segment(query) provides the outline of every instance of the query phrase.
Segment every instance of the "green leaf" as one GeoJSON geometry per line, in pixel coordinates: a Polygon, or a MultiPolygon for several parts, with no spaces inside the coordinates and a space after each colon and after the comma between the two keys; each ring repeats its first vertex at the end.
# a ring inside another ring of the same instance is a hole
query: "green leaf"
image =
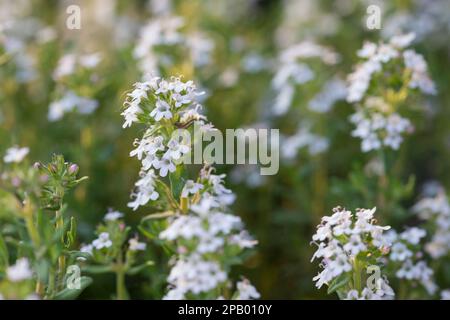
{"type": "Polygon", "coordinates": [[[111,265],[92,265],[90,266],[86,266],[82,268],[82,270],[88,273],[95,274],[107,273],[112,272],[114,271],[111,265]]]}
{"type": "Polygon", "coordinates": [[[166,211],[164,212],[156,213],[148,215],[143,218],[142,218],[141,222],[143,222],[147,220],[156,219],[161,219],[169,217],[175,214],[173,211],[166,211]]]}
{"type": "Polygon", "coordinates": [[[69,229],[67,233],[66,244],[66,248],[70,248],[76,241],[76,236],[77,226],[76,219],[73,217],[71,217],[70,220],[70,225],[69,229]]]}
{"type": "Polygon", "coordinates": [[[328,288],[327,293],[330,294],[341,288],[347,284],[350,280],[351,278],[349,274],[347,273],[345,273],[334,279],[330,284],[328,288]]]}
{"type": "Polygon", "coordinates": [[[126,273],[129,275],[134,275],[140,272],[146,268],[154,265],[154,262],[152,261],[147,261],[146,263],[130,268],[126,273]]]}
{"type": "Polygon", "coordinates": [[[169,174],[169,178],[172,192],[175,199],[179,199],[181,195],[181,193],[186,181],[186,171],[185,171],[183,166],[179,166],[176,170],[175,172],[169,174]]]}
{"type": "Polygon", "coordinates": [[[92,278],[88,277],[81,277],[80,280],[80,288],[78,289],[70,289],[68,288],[64,289],[56,294],[54,298],[56,300],[72,300],[77,298],[82,292],[82,291],[92,283],[92,278]]]}

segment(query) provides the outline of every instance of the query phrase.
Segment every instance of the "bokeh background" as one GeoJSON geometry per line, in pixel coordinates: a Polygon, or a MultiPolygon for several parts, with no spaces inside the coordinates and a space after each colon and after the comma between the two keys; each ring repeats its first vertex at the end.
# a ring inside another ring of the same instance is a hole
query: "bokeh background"
{"type": "MultiPolygon", "coordinates": [[[[375,206],[370,195],[364,195],[365,164],[371,159],[360,151],[359,140],[350,136],[352,126],[347,119],[354,109],[342,99],[325,113],[317,114],[307,110],[308,102],[320,91],[327,79],[334,77],[344,80],[357,60],[356,52],[366,40],[379,41],[401,31],[414,31],[418,35],[415,47],[428,61],[430,72],[438,88],[438,95],[422,102],[426,111],[415,118],[416,130],[395,156],[398,161],[395,174],[405,185],[398,185],[403,190],[410,176],[415,176],[415,186],[389,214],[388,222],[394,226],[415,221],[408,213],[423,185],[431,180],[450,188],[450,94],[449,51],[450,8],[447,0],[397,0],[393,1],[343,0],[328,1],[310,0],[230,0],[148,1],[94,0],[78,1],[0,0],[0,154],[14,144],[30,147],[30,160],[48,161],[53,153],[62,153],[67,160],[79,164],[81,175],[89,176],[89,180],[77,188],[69,197],[70,212],[79,218],[79,236],[83,242],[91,241],[95,227],[109,207],[125,212],[128,223],[136,224],[150,209],[132,212],[126,205],[139,169],[139,163],[128,156],[134,138],[140,135],[139,128],[122,129],[121,108],[127,91],[148,72],[155,71],[163,76],[180,75],[195,80],[207,94],[203,102],[207,116],[219,129],[262,126],[277,128],[285,135],[291,134],[305,121],[327,140],[327,148],[318,154],[304,147],[288,159],[282,158],[279,174],[262,178],[252,166],[220,166],[218,171],[228,173],[227,184],[238,196],[232,211],[243,218],[249,230],[259,242],[258,249],[236,273],[245,274],[260,291],[263,298],[284,299],[327,298],[325,290],[316,290],[311,278],[318,272],[317,265],[309,262],[315,247],[310,246],[311,237],[321,217],[329,214],[335,205],[344,205],[350,208],[375,206]],[[270,112],[277,96],[270,84],[279,65],[278,58],[283,49],[303,41],[314,41],[328,47],[340,56],[338,63],[332,66],[312,62],[318,79],[299,89],[289,112],[282,116],[275,116],[270,112]],[[147,26],[154,21],[166,21],[175,16],[185,19],[178,32],[187,39],[184,43],[159,46],[150,60],[136,54],[136,46],[158,33],[147,26]],[[49,121],[49,104],[59,99],[68,88],[97,101],[99,106],[91,113],[69,112],[56,121],[49,121]],[[80,73],[68,79],[55,79],[54,72],[62,56],[69,54],[81,55],[99,52],[101,61],[86,74],[80,73]],[[379,4],[382,14],[382,27],[379,31],[366,29],[367,7],[371,4],[379,4]],[[81,8],[81,29],[69,30],[66,25],[67,7],[74,4],[81,8]]],[[[152,269],[148,274],[129,279],[128,285],[132,298],[159,298],[167,270],[152,269]]],[[[80,298],[109,298],[114,290],[113,276],[98,276],[80,298]]],[[[450,284],[448,268],[439,276],[442,283],[450,284]]],[[[154,247],[154,258],[164,260],[159,249],[154,247]]]]}

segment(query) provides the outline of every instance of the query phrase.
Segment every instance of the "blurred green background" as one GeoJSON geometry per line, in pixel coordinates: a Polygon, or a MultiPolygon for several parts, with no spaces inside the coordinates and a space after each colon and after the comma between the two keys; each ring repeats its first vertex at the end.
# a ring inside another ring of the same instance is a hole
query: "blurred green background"
{"type": "MultiPolygon", "coordinates": [[[[81,175],[89,176],[89,180],[77,188],[69,197],[70,212],[79,218],[79,236],[85,242],[91,241],[95,227],[109,207],[125,212],[127,223],[136,224],[150,209],[133,212],[126,207],[140,164],[128,155],[135,137],[140,136],[139,128],[122,129],[121,107],[126,93],[144,74],[132,52],[139,39],[139,29],[157,16],[164,18],[166,14],[185,17],[182,33],[203,32],[214,44],[209,63],[196,66],[182,48],[172,47],[167,50],[173,61],[159,67],[162,76],[184,75],[186,79],[194,79],[207,93],[204,112],[219,129],[246,127],[264,122],[286,134],[292,133],[301,121],[312,115],[305,111],[308,100],[323,86],[321,80],[300,92],[291,111],[284,117],[273,118],[267,112],[274,100],[271,83],[279,52],[286,46],[311,39],[331,48],[341,56],[339,63],[334,67],[318,66],[317,73],[325,78],[334,74],[344,79],[357,61],[356,52],[366,40],[378,41],[394,30],[399,16],[408,16],[410,21],[425,21],[432,25],[405,24],[402,28],[418,32],[417,50],[425,56],[439,92],[437,96],[425,101],[427,112],[417,115],[414,121],[417,130],[394,156],[398,162],[397,177],[404,182],[413,174],[417,180],[414,193],[402,202],[405,212],[415,201],[423,183],[436,180],[450,188],[450,133],[449,18],[448,1],[392,1],[383,5],[382,30],[369,30],[365,27],[366,7],[375,1],[340,0],[336,1],[217,0],[172,1],[166,12],[151,1],[94,0],[90,1],[13,1],[1,0],[0,5],[1,16],[0,109],[0,154],[14,144],[31,147],[30,160],[48,161],[53,153],[62,153],[67,160],[79,164],[81,175]],[[61,56],[68,53],[85,54],[99,51],[103,58],[87,83],[63,83],[51,77],[61,56]],[[49,104],[59,97],[60,89],[69,85],[100,102],[93,114],[66,113],[60,121],[50,122],[47,117],[49,104]],[[81,9],[81,30],[66,29],[66,7],[77,3],[81,9]],[[261,59],[256,70],[248,70],[242,62],[253,55],[261,59]],[[19,73],[29,67],[20,55],[28,57],[32,63],[34,76],[22,78],[19,73]],[[426,3],[443,9],[423,10],[426,3]]],[[[245,274],[260,291],[263,298],[303,299],[326,298],[326,290],[316,290],[311,278],[318,272],[317,265],[310,262],[314,247],[309,244],[321,216],[329,214],[335,205],[344,205],[350,208],[375,206],[360,195],[356,179],[349,178],[370,160],[367,155],[360,152],[359,140],[350,136],[352,126],[347,120],[353,108],[341,100],[327,113],[314,120],[322,134],[330,139],[329,151],[315,156],[301,151],[294,160],[281,162],[280,173],[250,184],[245,168],[221,165],[218,170],[229,174],[227,184],[238,196],[232,211],[243,218],[249,230],[259,242],[256,253],[235,274],[245,274]]],[[[150,274],[129,279],[128,284],[133,298],[159,298],[158,291],[164,285],[165,271],[153,269],[150,274]]],[[[101,276],[84,292],[82,298],[109,298],[114,289],[113,277],[101,276]]],[[[415,220],[400,210],[386,220],[395,226],[415,220]]],[[[160,248],[154,248],[155,260],[160,258],[160,248]]]]}

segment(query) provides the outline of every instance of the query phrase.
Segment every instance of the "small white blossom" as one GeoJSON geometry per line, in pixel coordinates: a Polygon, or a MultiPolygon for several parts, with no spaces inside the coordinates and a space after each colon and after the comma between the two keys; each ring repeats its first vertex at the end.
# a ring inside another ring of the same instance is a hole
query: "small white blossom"
{"type": "Polygon", "coordinates": [[[122,213],[118,211],[110,211],[104,216],[104,220],[107,221],[114,221],[119,219],[123,217],[124,216],[123,213],[122,213]]]}
{"type": "Polygon", "coordinates": [[[203,189],[203,185],[199,183],[197,183],[192,180],[187,180],[184,187],[183,188],[181,196],[184,197],[188,197],[190,193],[192,195],[198,192],[202,189],[203,189]]]}
{"type": "Polygon", "coordinates": [[[129,250],[134,251],[145,251],[146,247],[146,243],[142,242],[140,242],[137,240],[139,239],[133,238],[129,240],[129,250]]]}
{"type": "Polygon", "coordinates": [[[18,282],[32,278],[33,274],[32,270],[31,270],[29,262],[27,258],[21,258],[16,261],[15,265],[8,267],[6,271],[6,275],[8,279],[9,280],[13,282],[18,282]]]}
{"type": "Polygon", "coordinates": [[[6,153],[3,159],[5,163],[18,163],[22,161],[29,152],[29,148],[28,147],[24,147],[20,148],[20,147],[15,146],[6,150],[6,153]]]}
{"type": "Polygon", "coordinates": [[[112,242],[108,233],[106,232],[102,232],[97,239],[95,239],[92,243],[93,247],[98,250],[100,250],[104,248],[108,248],[112,246],[112,242]]]}
{"type": "Polygon", "coordinates": [[[257,299],[261,298],[259,293],[256,289],[247,279],[243,279],[242,281],[237,282],[236,286],[238,295],[237,294],[236,300],[246,300],[257,299]]]}

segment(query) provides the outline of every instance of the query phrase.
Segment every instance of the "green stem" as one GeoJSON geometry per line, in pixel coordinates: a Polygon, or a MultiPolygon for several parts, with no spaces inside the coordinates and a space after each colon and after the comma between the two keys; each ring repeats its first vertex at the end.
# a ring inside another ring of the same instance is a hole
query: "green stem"
{"type": "Polygon", "coordinates": [[[354,268],[353,273],[353,277],[354,289],[356,289],[357,290],[360,295],[362,291],[361,282],[361,270],[360,265],[356,257],[353,264],[354,268]]]}
{"type": "Polygon", "coordinates": [[[119,254],[117,263],[116,268],[116,299],[119,300],[127,300],[128,298],[128,294],[126,289],[125,280],[125,270],[123,262],[122,253],[120,252],[119,254]]]}
{"type": "Polygon", "coordinates": [[[380,149],[379,154],[379,161],[381,162],[382,170],[378,180],[378,190],[377,195],[378,193],[377,204],[377,208],[379,211],[381,216],[384,217],[386,216],[387,199],[386,198],[386,190],[388,187],[388,180],[386,167],[387,167],[386,155],[383,149],[380,149]]]}
{"type": "MultiPolygon", "coordinates": [[[[63,287],[63,281],[65,272],[66,264],[66,258],[63,252],[58,258],[58,287],[61,288],[63,287]]],[[[57,232],[63,229],[64,227],[64,219],[62,214],[61,209],[57,211],[56,212],[56,230],[57,232]]],[[[62,244],[64,247],[64,235],[62,232],[61,239],[62,244]]],[[[62,208],[62,204],[61,202],[61,206],[62,208]]]]}

